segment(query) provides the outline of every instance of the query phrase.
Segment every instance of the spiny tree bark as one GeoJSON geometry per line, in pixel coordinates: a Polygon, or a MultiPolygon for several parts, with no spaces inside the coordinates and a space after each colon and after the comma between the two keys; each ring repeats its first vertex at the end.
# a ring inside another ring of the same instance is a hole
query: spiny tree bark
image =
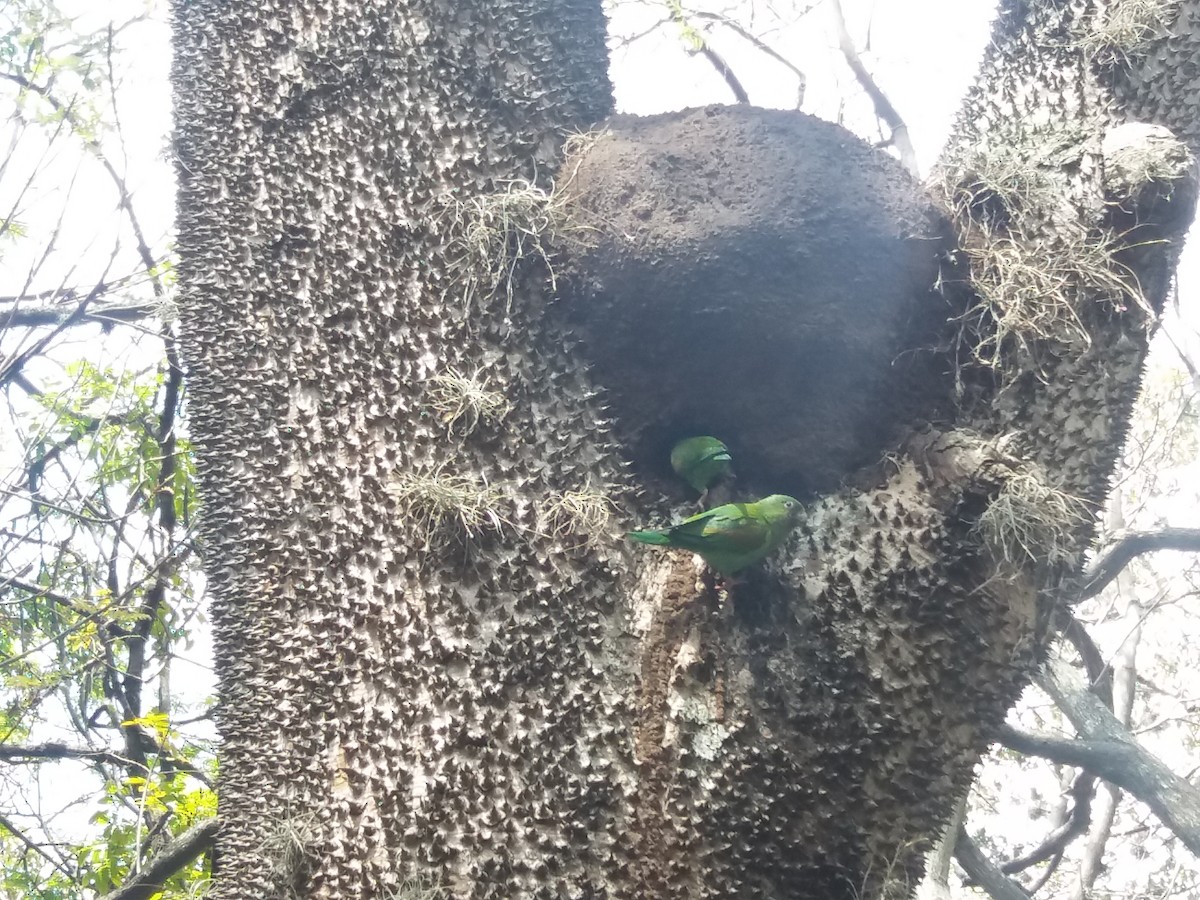
{"type": "MultiPolygon", "coordinates": [[[[567,135],[594,125],[610,111],[602,13],[592,0],[234,5],[198,0],[175,7],[181,261],[191,414],[206,502],[205,556],[212,587],[223,743],[217,896],[397,896],[417,884],[465,897],[846,897],[906,892],[976,762],[1049,641],[1053,589],[1074,574],[1091,530],[1081,500],[1099,502],[1120,446],[1149,333],[1146,309],[1161,304],[1194,193],[1189,146],[1155,133],[1147,167],[1120,155],[1152,141],[1111,139],[1131,113],[1183,130],[1125,60],[1102,59],[1110,4],[1007,3],[947,157],[941,193],[958,222],[961,250],[942,278],[963,313],[941,358],[956,374],[917,416],[844,489],[822,483],[784,563],[719,593],[688,558],[632,553],[609,533],[668,511],[669,488],[631,452],[620,394],[600,395],[604,328],[572,334],[569,304],[606,295],[602,277],[574,270],[574,293],[550,304],[552,278],[490,248],[530,250],[554,204],[523,184],[547,187],[567,135]],[[1141,246],[1123,236],[1133,225],[1167,242],[1141,246]]],[[[779,300],[767,277],[740,292],[752,319],[756,294],[779,300]]],[[[1194,28],[1180,26],[1173,52],[1194,51],[1194,28]]],[[[767,490],[770,466],[746,482],[767,490]]]]}

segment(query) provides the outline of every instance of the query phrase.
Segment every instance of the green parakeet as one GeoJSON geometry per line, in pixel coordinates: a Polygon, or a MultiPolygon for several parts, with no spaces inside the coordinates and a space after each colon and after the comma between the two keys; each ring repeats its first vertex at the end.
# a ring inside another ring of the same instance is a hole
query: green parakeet
{"type": "Polygon", "coordinates": [[[696,436],[679,441],[672,449],[670,459],[672,468],[698,492],[703,493],[717,480],[730,474],[731,468],[731,456],[727,446],[715,437],[707,436],[696,436]]]}
{"type": "Polygon", "coordinates": [[[627,537],[638,542],[685,549],[697,553],[713,568],[725,575],[731,575],[769,555],[778,548],[798,521],[802,510],[801,503],[790,496],[776,494],[753,502],[725,504],[686,519],[665,529],[627,532],[627,537]]]}

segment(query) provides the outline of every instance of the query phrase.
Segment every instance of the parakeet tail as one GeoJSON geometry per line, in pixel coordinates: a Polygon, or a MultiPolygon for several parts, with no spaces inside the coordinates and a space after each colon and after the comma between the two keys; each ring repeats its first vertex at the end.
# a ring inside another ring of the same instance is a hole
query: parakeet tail
{"type": "Polygon", "coordinates": [[[645,530],[641,531],[633,531],[627,532],[627,537],[632,540],[648,544],[663,545],[668,544],[670,540],[668,536],[664,531],[652,530],[645,530]]]}

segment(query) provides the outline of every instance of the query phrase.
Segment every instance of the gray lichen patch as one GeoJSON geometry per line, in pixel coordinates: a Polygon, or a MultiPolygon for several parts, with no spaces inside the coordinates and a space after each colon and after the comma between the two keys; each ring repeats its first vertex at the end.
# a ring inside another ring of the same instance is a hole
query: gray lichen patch
{"type": "Polygon", "coordinates": [[[1195,175],[1196,161],[1187,146],[1163,126],[1131,122],[1111,129],[1105,135],[1101,148],[1105,163],[1105,186],[1111,193],[1130,195],[1140,186],[1151,183],[1169,185],[1195,175]]]}
{"type": "Polygon", "coordinates": [[[716,107],[644,118],[615,117],[594,138],[581,142],[559,171],[567,219],[588,240],[563,247],[561,316],[584,338],[580,351],[587,359],[641,476],[660,476],[664,488],[675,482],[665,464],[673,441],[690,434],[714,434],[730,445],[748,490],[807,492],[833,489],[848,472],[876,458],[899,424],[913,417],[936,417],[950,402],[947,367],[932,349],[953,309],[932,289],[950,228],[899,164],[837,126],[798,113],[742,107],[716,107]]]}
{"type": "Polygon", "coordinates": [[[1196,157],[1190,148],[1165,127],[1149,123],[1129,122],[1110,129],[1105,135],[1101,147],[1104,168],[1103,183],[1111,217],[1116,225],[1129,233],[1128,243],[1143,246],[1148,242],[1168,240],[1180,229],[1190,223],[1195,213],[1198,173],[1196,157]]]}

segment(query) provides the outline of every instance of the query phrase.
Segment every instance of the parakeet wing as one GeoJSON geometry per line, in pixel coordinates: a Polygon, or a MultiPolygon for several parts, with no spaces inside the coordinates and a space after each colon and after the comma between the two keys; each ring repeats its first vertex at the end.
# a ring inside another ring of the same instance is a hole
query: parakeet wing
{"type": "Polygon", "coordinates": [[[754,516],[749,504],[728,504],[689,518],[671,528],[670,533],[671,540],[674,545],[700,552],[715,552],[729,554],[737,554],[750,552],[763,545],[768,536],[769,528],[765,522],[754,516]]]}

